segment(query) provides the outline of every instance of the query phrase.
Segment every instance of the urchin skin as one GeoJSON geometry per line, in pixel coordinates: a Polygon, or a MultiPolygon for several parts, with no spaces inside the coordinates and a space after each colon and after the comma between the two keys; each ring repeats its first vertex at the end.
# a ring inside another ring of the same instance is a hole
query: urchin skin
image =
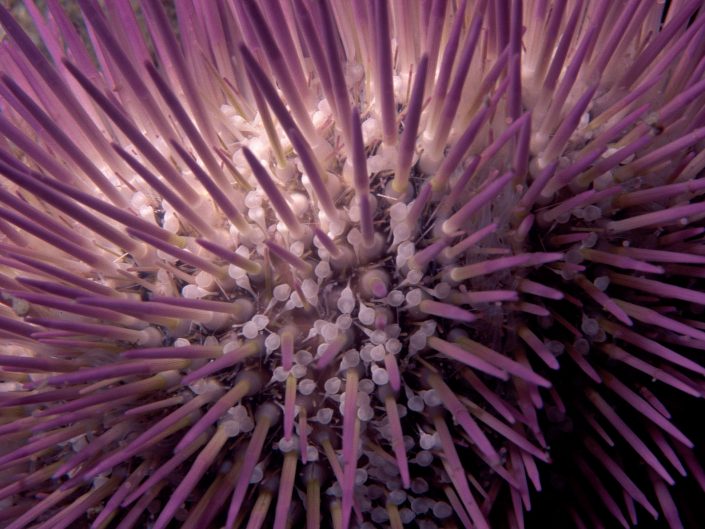
{"type": "Polygon", "coordinates": [[[561,527],[628,527],[654,518],[659,527],[688,527],[688,508],[679,513],[677,474],[688,475],[705,491],[705,475],[695,451],[697,430],[674,420],[704,391],[703,264],[705,97],[705,19],[701,0],[668,3],[514,0],[318,2],[303,0],[177,2],[173,21],[158,2],[79,2],[86,27],[75,28],[56,0],[43,12],[25,2],[42,46],[37,47],[2,6],[0,20],[7,33],[0,55],[0,288],[0,374],[0,527],[31,527],[181,527],[490,528],[530,526],[531,504],[545,492],[561,527]]]}

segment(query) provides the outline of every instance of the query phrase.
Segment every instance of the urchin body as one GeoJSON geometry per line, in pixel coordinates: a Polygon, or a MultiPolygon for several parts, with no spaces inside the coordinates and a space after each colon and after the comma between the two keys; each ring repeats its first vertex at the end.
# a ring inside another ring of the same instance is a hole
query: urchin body
{"type": "Polygon", "coordinates": [[[665,10],[648,2],[459,1],[397,2],[183,2],[176,5],[178,40],[161,5],[147,1],[135,12],[125,2],[107,2],[105,10],[81,0],[90,48],[55,1],[44,14],[27,4],[44,47],[40,52],[4,9],[0,17],[8,35],[1,57],[0,238],[2,370],[1,522],[11,529],[26,527],[228,527],[521,527],[544,471],[579,500],[562,508],[575,524],[599,526],[601,518],[627,526],[646,514],[682,528],[670,491],[675,471],[704,479],[691,439],[673,424],[665,397],[672,391],[699,398],[705,371],[696,358],[705,341],[702,325],[702,173],[705,132],[705,35],[701,1],[680,1],[665,10]]]}

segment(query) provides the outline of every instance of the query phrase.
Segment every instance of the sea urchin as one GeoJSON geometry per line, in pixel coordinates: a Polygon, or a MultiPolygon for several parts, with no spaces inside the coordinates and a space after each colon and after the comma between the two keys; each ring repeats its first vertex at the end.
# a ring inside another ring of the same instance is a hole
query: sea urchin
{"type": "Polygon", "coordinates": [[[0,11],[6,36],[0,48],[0,367],[0,525],[8,529],[87,527],[212,528],[523,528],[536,489],[550,488],[558,527],[631,527],[640,518],[659,518],[672,529],[684,528],[672,493],[675,475],[689,472],[705,490],[705,475],[689,437],[671,421],[670,406],[705,392],[705,323],[705,202],[705,14],[700,0],[530,0],[177,0],[169,13],[159,0],[79,0],[81,16],[70,16],[53,0],[43,10],[25,0],[34,29],[27,34],[4,7],[0,11]]]}

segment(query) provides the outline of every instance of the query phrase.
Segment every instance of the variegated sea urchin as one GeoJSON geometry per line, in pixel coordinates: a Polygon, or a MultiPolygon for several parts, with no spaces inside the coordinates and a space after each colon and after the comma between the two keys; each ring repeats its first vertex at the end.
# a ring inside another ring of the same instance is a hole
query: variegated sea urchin
{"type": "Polygon", "coordinates": [[[541,527],[626,528],[651,518],[672,529],[691,526],[679,516],[674,475],[688,473],[705,490],[705,474],[693,446],[699,441],[675,426],[670,414],[705,392],[705,269],[705,2],[699,0],[464,0],[176,0],[167,10],[160,0],[79,0],[81,18],[48,0],[44,10],[25,0],[32,37],[0,6],[0,22],[7,32],[0,49],[0,526],[11,529],[109,528],[415,528],[518,529],[533,525],[526,515],[543,484],[556,516],[541,527]]]}

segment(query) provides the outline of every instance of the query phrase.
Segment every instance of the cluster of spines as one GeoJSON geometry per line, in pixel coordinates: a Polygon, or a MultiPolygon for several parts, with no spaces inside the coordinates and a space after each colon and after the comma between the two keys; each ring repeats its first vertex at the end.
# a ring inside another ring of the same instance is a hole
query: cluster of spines
{"type": "MultiPolygon", "coordinates": [[[[333,475],[331,514],[334,526],[365,518],[397,528],[429,510],[441,521],[452,513],[467,527],[484,527],[505,482],[513,504],[508,523],[521,527],[530,503],[528,482],[541,489],[536,461],[549,461],[539,415],[546,395],[559,416],[587,416],[586,454],[604,463],[608,423],[650,467],[655,496],[671,528],[680,524],[667,488],[674,481],[653,447],[682,474],[686,467],[703,483],[690,441],[668,421],[670,413],[647,388],[640,396],[600,363],[616,360],[692,396],[700,396],[704,371],[688,354],[705,342],[702,326],[678,311],[703,302],[699,291],[703,203],[698,202],[703,156],[703,35],[699,1],[674,2],[661,28],[661,12],[645,2],[552,3],[435,1],[407,10],[383,2],[317,3],[269,1],[220,3],[214,13],[200,2],[179,4],[180,47],[159,4],[145,2],[142,13],[161,68],[155,68],[133,11],[122,2],[107,2],[107,15],[89,1],[81,2],[100,69],[56,1],[50,1],[48,19],[27,1],[52,65],[3,9],[0,16],[11,39],[3,54],[0,169],[9,183],[0,192],[4,299],[0,325],[13,353],[1,357],[6,373],[33,373],[32,377],[12,376],[2,405],[12,413],[37,405],[36,413],[0,425],[8,440],[29,440],[0,457],[0,467],[10,468],[70,444],[77,454],[40,468],[1,491],[6,498],[67,474],[66,481],[8,525],[17,529],[50,512],[42,527],[64,527],[105,500],[94,527],[108,524],[120,506],[134,505],[119,524],[132,527],[157,495],[166,498],[155,525],[183,516],[185,527],[206,527],[221,505],[229,528],[242,521],[249,481],[261,481],[247,527],[261,527],[273,501],[274,527],[284,527],[296,484],[305,485],[308,527],[321,524],[317,495],[331,479],[315,460],[324,454],[333,475]],[[445,499],[403,507],[402,488],[426,494],[408,467],[425,468],[436,457],[445,499]],[[363,453],[376,480],[389,460],[400,478],[381,507],[364,495],[358,456],[363,453]],[[579,396],[568,402],[552,385],[563,348],[580,373],[579,396]],[[324,395],[338,403],[337,429],[311,427],[331,420],[306,393],[331,371],[324,395]],[[615,395],[651,422],[646,444],[604,394],[615,395]],[[281,478],[255,467],[282,424],[281,478]],[[217,464],[217,476],[188,513],[181,506],[217,464]],[[299,354],[306,334],[302,319],[322,338],[316,353],[299,354]],[[343,283],[328,292],[332,270],[353,280],[356,293],[343,283]],[[372,397],[384,408],[383,424],[370,424],[372,397]],[[403,417],[398,402],[429,416],[403,417]],[[316,314],[336,320],[332,328],[313,324],[316,314]],[[59,509],[89,480],[95,487],[59,509]],[[481,471],[465,463],[471,453],[487,465],[481,471]],[[644,307],[644,300],[674,300],[676,304],[644,307]],[[165,480],[177,468],[183,478],[176,487],[165,480]],[[85,446],[76,436],[88,430],[96,436],[85,446]],[[371,184],[386,186],[383,196],[370,196],[371,184]],[[236,457],[222,459],[232,436],[236,457]],[[249,397],[254,416],[235,404],[249,397]],[[405,107],[400,135],[396,103],[405,107]],[[144,455],[145,460],[130,473],[128,463],[144,455]],[[421,450],[410,460],[416,434],[421,450]],[[177,443],[165,441],[188,427],[177,443]],[[660,359],[647,363],[641,351],[660,359]]],[[[657,516],[647,496],[617,465],[604,468],[624,490],[629,522],[589,464],[579,457],[577,467],[610,514],[625,527],[636,522],[635,501],[657,516]]]]}

